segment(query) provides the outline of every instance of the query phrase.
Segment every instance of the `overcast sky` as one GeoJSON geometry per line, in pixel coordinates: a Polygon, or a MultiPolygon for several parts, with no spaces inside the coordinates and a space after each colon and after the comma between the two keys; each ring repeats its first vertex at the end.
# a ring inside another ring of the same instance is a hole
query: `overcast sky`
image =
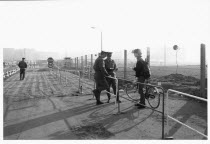
{"type": "Polygon", "coordinates": [[[175,44],[179,45],[180,49],[178,53],[180,63],[199,63],[200,57],[200,44],[204,43],[208,48],[210,44],[210,0],[67,0],[55,0],[53,1],[34,1],[28,2],[26,1],[0,2],[0,46],[3,48],[33,48],[37,50],[58,52],[65,56],[75,57],[93,53],[98,53],[100,50],[100,32],[103,31],[103,50],[117,52],[127,49],[129,53],[132,49],[139,48],[146,52],[146,47],[151,47],[151,60],[163,61],[164,52],[164,45],[167,50],[167,61],[174,61],[175,55],[175,51],[171,48],[175,44]],[[92,25],[98,29],[91,29],[92,25]]]}

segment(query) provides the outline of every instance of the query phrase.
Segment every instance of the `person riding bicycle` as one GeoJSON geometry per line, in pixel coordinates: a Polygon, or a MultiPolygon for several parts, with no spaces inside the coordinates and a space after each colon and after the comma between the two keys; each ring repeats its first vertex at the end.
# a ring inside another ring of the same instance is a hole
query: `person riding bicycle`
{"type": "MultiPolygon", "coordinates": [[[[116,78],[116,72],[114,72],[118,70],[118,69],[115,62],[111,57],[112,57],[112,52],[107,52],[107,59],[105,59],[105,68],[109,75],[112,75],[110,76],[116,78]]],[[[115,96],[116,94],[116,81],[115,79],[107,78],[106,79],[108,83],[108,87],[109,86],[107,90],[108,92],[110,92],[110,88],[112,85],[112,88],[114,92],[115,96]]],[[[108,99],[107,103],[109,103],[111,95],[110,93],[108,93],[107,92],[108,99]]],[[[117,102],[121,103],[119,102],[121,102],[119,99],[119,90],[117,93],[117,102]]]]}
{"type": "MultiPolygon", "coordinates": [[[[144,60],[142,58],[142,53],[140,49],[134,49],[132,52],[136,58],[137,59],[136,66],[132,69],[135,71],[135,75],[137,79],[137,82],[144,83],[145,81],[145,79],[143,75],[144,69],[144,60]]],[[[139,90],[138,90],[140,95],[140,99],[139,103],[134,106],[138,106],[139,109],[144,108],[145,108],[145,96],[143,92],[144,85],[143,84],[139,84],[139,90]]]]}

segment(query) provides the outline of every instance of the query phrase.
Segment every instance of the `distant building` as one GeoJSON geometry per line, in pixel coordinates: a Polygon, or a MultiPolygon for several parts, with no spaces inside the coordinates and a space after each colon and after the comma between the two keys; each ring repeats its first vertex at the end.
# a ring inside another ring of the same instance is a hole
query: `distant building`
{"type": "Polygon", "coordinates": [[[65,57],[64,60],[64,67],[67,68],[71,68],[72,64],[72,58],[70,57],[65,57]]]}

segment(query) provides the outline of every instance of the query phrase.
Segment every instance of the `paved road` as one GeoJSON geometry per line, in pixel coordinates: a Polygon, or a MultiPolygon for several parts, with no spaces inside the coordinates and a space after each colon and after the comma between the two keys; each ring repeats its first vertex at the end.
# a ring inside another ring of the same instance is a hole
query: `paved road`
{"type": "MultiPolygon", "coordinates": [[[[161,139],[161,114],[153,111],[147,108],[142,110],[136,108],[133,103],[123,99],[119,109],[125,114],[115,115],[118,110],[114,102],[114,97],[112,97],[111,102],[98,106],[95,105],[95,100],[92,95],[89,95],[93,86],[93,82],[87,80],[83,83],[84,95],[76,96],[78,89],[78,77],[69,73],[67,75],[67,83],[63,77],[60,82],[57,76],[48,72],[49,71],[34,70],[26,73],[26,79],[23,81],[19,81],[19,75],[16,74],[4,81],[4,140],[19,139],[90,139],[115,139],[119,140],[126,139],[161,139]]],[[[189,123],[196,128],[203,132],[206,132],[206,125],[207,111],[205,105],[194,101],[189,101],[185,99],[176,99],[172,96],[170,107],[170,113],[181,120],[189,123]],[[190,112],[189,110],[194,110],[190,112]]],[[[178,139],[203,139],[203,137],[173,122],[169,122],[169,127],[165,130],[169,130],[169,134],[178,139]]],[[[102,95],[102,101],[106,102],[107,98],[107,95],[102,95]]],[[[158,109],[161,110],[161,105],[158,109]]]]}

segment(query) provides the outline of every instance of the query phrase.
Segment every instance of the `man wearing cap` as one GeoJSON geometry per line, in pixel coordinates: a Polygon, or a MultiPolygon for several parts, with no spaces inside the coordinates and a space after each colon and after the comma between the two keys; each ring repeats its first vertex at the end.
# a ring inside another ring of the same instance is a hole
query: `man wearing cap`
{"type": "Polygon", "coordinates": [[[100,97],[101,91],[109,89],[108,88],[108,84],[105,77],[110,75],[106,72],[104,60],[106,58],[107,54],[106,52],[102,51],[101,50],[101,54],[95,61],[93,68],[95,71],[94,78],[96,85],[96,89],[93,90],[93,92],[96,98],[96,105],[99,105],[104,103],[100,101],[100,97]]]}
{"type": "MultiPolygon", "coordinates": [[[[145,79],[143,75],[144,69],[143,70],[144,66],[143,68],[144,60],[142,58],[142,53],[140,49],[136,49],[131,52],[134,53],[134,57],[135,56],[137,60],[136,65],[133,69],[135,71],[135,75],[137,79],[138,82],[143,83],[145,82],[145,79]]],[[[140,98],[140,103],[139,101],[140,104],[138,104],[134,105],[139,107],[137,108],[145,108],[145,106],[142,106],[145,105],[145,96],[143,92],[143,89],[144,85],[140,84],[139,85],[139,90],[140,98]],[[142,105],[140,105],[141,103],[142,105]]]]}
{"type": "MultiPolygon", "coordinates": [[[[105,61],[105,68],[109,75],[111,75],[111,77],[116,77],[116,75],[115,71],[119,70],[118,69],[114,60],[112,58],[111,60],[112,54],[112,52],[107,52],[107,59],[105,61]]],[[[107,78],[106,79],[108,83],[108,87],[109,86],[107,90],[108,92],[110,92],[110,88],[112,85],[112,88],[114,92],[115,96],[116,94],[116,81],[115,79],[107,78]]],[[[107,92],[108,99],[107,103],[109,103],[111,95],[110,93],[108,93],[107,92]]],[[[119,90],[117,93],[117,102],[120,102],[119,97],[119,90]]]]}
{"type": "Polygon", "coordinates": [[[27,65],[25,61],[24,62],[25,58],[22,58],[22,62],[21,60],[18,65],[20,69],[20,80],[23,80],[25,77],[25,70],[27,67],[27,65]]]}

